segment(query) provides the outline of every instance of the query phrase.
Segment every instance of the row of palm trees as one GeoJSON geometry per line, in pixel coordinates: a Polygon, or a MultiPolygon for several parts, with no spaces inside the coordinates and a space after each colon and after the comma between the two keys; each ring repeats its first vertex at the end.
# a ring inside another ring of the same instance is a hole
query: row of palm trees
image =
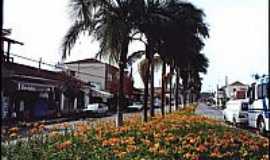
{"type": "Polygon", "coordinates": [[[200,92],[201,80],[199,73],[206,73],[208,65],[208,60],[201,52],[204,45],[203,39],[208,37],[208,27],[204,20],[204,12],[190,3],[177,0],[70,0],[70,12],[74,22],[64,37],[63,44],[63,58],[70,54],[70,51],[83,32],[94,37],[100,44],[100,52],[96,55],[100,57],[105,57],[114,62],[118,63],[120,71],[117,111],[117,118],[116,125],[120,127],[123,123],[123,117],[122,113],[123,107],[123,85],[124,69],[134,61],[134,59],[139,58],[143,55],[145,56],[143,67],[144,97],[144,121],[147,121],[148,95],[149,89],[148,85],[150,80],[150,115],[154,117],[154,110],[153,106],[154,100],[154,83],[155,59],[157,53],[162,64],[162,115],[165,115],[164,108],[165,79],[168,79],[170,86],[170,97],[172,97],[172,78],[174,73],[176,73],[176,91],[175,95],[176,103],[176,107],[178,107],[178,92],[180,80],[182,79],[184,104],[188,95],[192,99],[200,92]],[[132,41],[139,41],[145,45],[145,50],[138,51],[128,56],[129,46],[132,41]],[[170,68],[169,74],[166,75],[166,65],[170,68]]]}

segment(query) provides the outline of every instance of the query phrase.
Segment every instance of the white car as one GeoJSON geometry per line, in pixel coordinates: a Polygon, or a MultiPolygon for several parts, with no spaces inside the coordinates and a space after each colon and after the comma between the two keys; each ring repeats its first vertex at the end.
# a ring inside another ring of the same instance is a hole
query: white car
{"type": "Polygon", "coordinates": [[[237,100],[230,100],[226,103],[226,107],[223,111],[223,114],[225,122],[230,122],[234,124],[234,125],[241,124],[247,124],[248,120],[248,101],[243,99],[239,99],[237,100]]]}
{"type": "Polygon", "coordinates": [[[106,113],[109,109],[107,105],[103,103],[92,103],[94,104],[90,104],[85,108],[83,110],[84,112],[88,112],[99,113],[106,113]]]}
{"type": "Polygon", "coordinates": [[[143,108],[143,104],[140,102],[134,102],[132,105],[128,106],[128,109],[135,110],[142,110],[143,108]]]}

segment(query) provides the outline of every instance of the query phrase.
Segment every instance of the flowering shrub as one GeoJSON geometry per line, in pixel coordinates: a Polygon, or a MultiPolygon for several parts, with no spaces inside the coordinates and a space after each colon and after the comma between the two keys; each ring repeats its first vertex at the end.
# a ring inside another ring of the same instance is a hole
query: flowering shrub
{"type": "MultiPolygon", "coordinates": [[[[141,123],[141,117],[137,114],[125,121],[125,125],[120,128],[115,128],[113,122],[110,121],[96,124],[93,128],[88,122],[82,122],[75,125],[72,131],[59,132],[57,129],[61,127],[67,129],[71,127],[66,123],[53,129],[47,134],[39,134],[30,137],[26,140],[18,140],[16,144],[9,143],[8,145],[1,144],[1,157],[11,159],[96,159],[136,159],[140,160],[147,159],[236,159],[268,159],[268,154],[269,140],[249,133],[245,131],[238,130],[226,127],[223,123],[201,116],[193,115],[194,107],[189,107],[187,109],[167,115],[164,119],[159,115],[146,123],[141,123]]],[[[44,126],[36,125],[32,130],[31,134],[41,132],[44,126]]],[[[16,135],[17,129],[15,128],[9,131],[12,139],[16,135]]]]}

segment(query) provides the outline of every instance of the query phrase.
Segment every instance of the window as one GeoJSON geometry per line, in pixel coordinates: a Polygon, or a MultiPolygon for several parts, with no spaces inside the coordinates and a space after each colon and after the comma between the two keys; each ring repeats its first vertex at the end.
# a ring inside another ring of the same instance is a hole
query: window
{"type": "Polygon", "coordinates": [[[261,83],[259,86],[258,84],[257,91],[258,99],[262,99],[263,97],[263,86],[261,83]]]}
{"type": "Polygon", "coordinates": [[[248,103],[242,103],[241,106],[241,110],[243,111],[247,111],[248,109],[248,103]]]}
{"type": "Polygon", "coordinates": [[[268,96],[268,92],[270,92],[266,90],[268,89],[269,91],[269,87],[268,84],[263,84],[262,87],[262,93],[263,91],[262,96],[263,98],[268,96]]]}

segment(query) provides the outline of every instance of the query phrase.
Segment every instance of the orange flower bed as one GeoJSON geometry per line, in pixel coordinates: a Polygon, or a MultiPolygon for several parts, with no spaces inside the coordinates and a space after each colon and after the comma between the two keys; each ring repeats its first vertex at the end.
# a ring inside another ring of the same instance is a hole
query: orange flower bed
{"type": "MultiPolygon", "coordinates": [[[[163,118],[160,114],[147,123],[143,123],[139,114],[137,114],[125,121],[125,126],[118,128],[114,128],[114,122],[109,121],[97,124],[94,127],[87,123],[80,123],[74,126],[75,128],[72,132],[62,135],[54,131],[50,133],[46,142],[38,143],[31,141],[28,143],[35,143],[35,145],[23,145],[14,147],[20,147],[25,146],[24,151],[31,153],[27,159],[70,159],[71,156],[77,159],[269,159],[268,154],[269,140],[260,136],[255,135],[243,130],[239,130],[227,127],[221,122],[201,116],[193,114],[195,108],[189,107],[187,109],[167,115],[163,118]],[[43,154],[38,155],[32,153],[37,150],[43,154]],[[40,156],[42,157],[35,157],[32,155],[40,156]]],[[[13,157],[16,153],[10,154],[7,150],[4,155],[13,157]]],[[[66,128],[69,127],[66,123],[62,127],[66,128]]],[[[43,128],[37,126],[34,128],[43,128]]]]}

